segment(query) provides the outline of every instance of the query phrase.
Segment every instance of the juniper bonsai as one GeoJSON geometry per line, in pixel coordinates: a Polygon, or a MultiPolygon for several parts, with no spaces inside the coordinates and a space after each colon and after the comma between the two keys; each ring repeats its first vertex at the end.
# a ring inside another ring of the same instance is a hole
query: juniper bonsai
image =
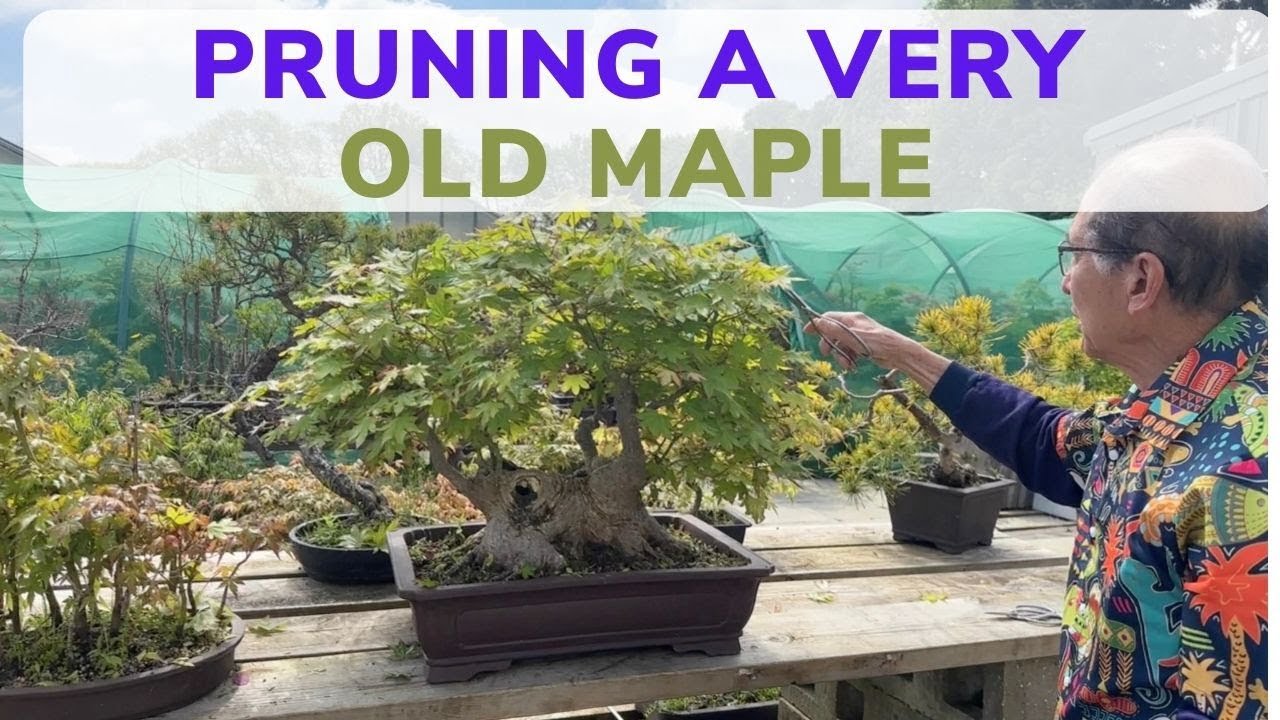
{"type": "MultiPolygon", "coordinates": [[[[873,486],[893,488],[901,479],[918,479],[952,487],[965,487],[988,482],[987,478],[1008,472],[961,435],[943,415],[929,404],[922,391],[912,383],[899,384],[892,371],[878,377],[879,391],[869,397],[868,410],[854,421],[860,427],[854,448],[838,455],[833,461],[837,476],[847,491],[858,494],[873,486]],[[937,459],[930,463],[924,459],[932,455],[937,459]]],[[[1041,325],[1031,330],[1019,345],[1024,355],[1021,369],[1008,373],[1005,358],[992,350],[1008,325],[993,317],[991,301],[981,296],[962,296],[953,302],[919,312],[914,331],[928,347],[971,367],[997,376],[1062,406],[1087,407],[1124,388],[1122,377],[1087,357],[1081,351],[1078,324],[1071,318],[1041,325]]]]}

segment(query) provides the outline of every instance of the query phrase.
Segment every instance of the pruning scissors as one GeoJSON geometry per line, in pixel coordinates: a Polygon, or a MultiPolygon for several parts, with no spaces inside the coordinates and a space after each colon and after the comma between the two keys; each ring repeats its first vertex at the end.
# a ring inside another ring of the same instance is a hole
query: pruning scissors
{"type": "MultiPolygon", "coordinates": [[[[791,288],[783,286],[779,288],[782,293],[788,300],[795,307],[810,321],[821,318],[833,323],[845,330],[860,344],[867,355],[871,354],[870,348],[853,329],[818,312],[813,308],[791,288]]],[[[843,358],[849,365],[850,370],[855,369],[857,365],[856,359],[836,343],[827,339],[833,350],[843,358]]]]}
{"type": "Polygon", "coordinates": [[[1007,611],[989,611],[985,614],[999,616],[1009,619],[1019,620],[1039,625],[1056,627],[1061,625],[1062,619],[1060,614],[1041,606],[1030,604],[1019,604],[1007,611]]]}

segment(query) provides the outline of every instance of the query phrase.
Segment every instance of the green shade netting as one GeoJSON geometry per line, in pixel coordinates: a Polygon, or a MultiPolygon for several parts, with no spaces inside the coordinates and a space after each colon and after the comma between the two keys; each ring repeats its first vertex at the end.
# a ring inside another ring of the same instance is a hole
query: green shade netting
{"type": "MultiPolygon", "coordinates": [[[[59,321],[75,316],[75,327],[52,338],[41,336],[34,341],[57,355],[76,358],[92,353],[85,366],[110,355],[110,347],[122,349],[138,338],[159,335],[162,323],[151,299],[156,281],[175,282],[185,264],[208,254],[208,247],[193,234],[187,215],[174,213],[81,212],[50,212],[39,208],[25,192],[22,165],[0,165],[0,328],[12,334],[41,325],[44,315],[59,321]]],[[[155,346],[140,357],[155,378],[165,362],[155,346]]],[[[75,182],[101,175],[105,170],[66,169],[66,182],[75,182]]],[[[173,174],[137,172],[141,194],[147,182],[167,182],[173,174]]],[[[349,214],[351,223],[386,222],[385,214],[349,214]]],[[[169,326],[177,326],[183,322],[179,309],[170,310],[169,326]]],[[[43,177],[58,176],[61,168],[40,168],[43,177]]],[[[207,291],[204,312],[208,314],[210,304],[207,291]]],[[[88,382],[92,387],[95,376],[87,376],[88,382]]]]}
{"type": "MultiPolygon", "coordinates": [[[[667,228],[679,243],[698,243],[727,233],[743,239],[765,262],[786,267],[797,280],[795,287],[817,310],[860,309],[905,332],[920,309],[970,292],[991,297],[999,313],[1014,319],[999,350],[1010,357],[1017,353],[1016,342],[1030,325],[1066,316],[1067,306],[1060,291],[1056,248],[1065,235],[1070,219],[1047,221],[1031,215],[997,210],[981,210],[906,216],[871,204],[849,202],[785,212],[753,207],[712,195],[696,195],[675,210],[660,208],[647,216],[650,226],[667,228]]],[[[120,349],[138,337],[158,334],[162,324],[148,301],[160,267],[171,273],[205,252],[198,241],[189,242],[186,215],[159,213],[52,213],[35,206],[24,190],[22,165],[0,165],[0,321],[9,329],[17,318],[30,325],[39,294],[67,299],[83,306],[83,324],[120,349]],[[27,276],[23,298],[18,296],[19,277],[27,276]]],[[[90,347],[85,331],[47,347],[58,354],[74,355],[90,347]]],[[[354,222],[387,222],[386,214],[350,215],[354,222]]],[[[154,349],[144,359],[152,370],[164,364],[154,349]]],[[[794,324],[791,340],[811,347],[794,324]]],[[[175,313],[169,320],[171,326],[183,321],[175,313]]],[[[68,182],[75,182],[77,171],[68,171],[68,182]]]]}
{"type": "MultiPolygon", "coordinates": [[[[917,310],[969,293],[992,297],[997,315],[1012,321],[999,350],[1009,357],[1017,352],[1016,341],[1032,325],[1066,316],[1068,306],[1061,292],[1056,246],[1064,240],[1071,218],[1048,220],[1029,214],[997,210],[975,210],[907,216],[869,203],[831,203],[791,212],[748,206],[721,197],[695,196],[675,210],[650,212],[649,225],[668,229],[676,242],[695,243],[728,233],[749,242],[764,261],[786,267],[796,279],[795,288],[816,310],[862,310],[900,330],[908,331],[917,310]]],[[[800,334],[798,321],[791,333],[795,344],[810,345],[800,334]]]]}

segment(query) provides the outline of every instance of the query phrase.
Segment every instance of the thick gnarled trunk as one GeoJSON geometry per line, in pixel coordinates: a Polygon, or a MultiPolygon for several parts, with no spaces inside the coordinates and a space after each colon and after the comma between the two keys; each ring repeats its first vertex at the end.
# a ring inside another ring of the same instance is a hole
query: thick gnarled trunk
{"type": "Polygon", "coordinates": [[[563,475],[534,470],[496,468],[480,476],[463,475],[452,463],[443,466],[442,473],[486,516],[486,528],[475,537],[470,559],[513,575],[533,573],[545,574],[563,569],[570,561],[587,559],[604,548],[628,558],[660,555],[674,543],[668,533],[649,514],[640,492],[644,483],[625,473],[626,465],[615,460],[603,463],[592,471],[563,475]]]}
{"type": "Polygon", "coordinates": [[[585,560],[604,548],[627,559],[658,555],[672,543],[670,536],[648,513],[638,488],[631,488],[608,472],[610,468],[605,466],[595,473],[565,476],[533,471],[504,471],[484,478],[483,488],[472,500],[486,517],[486,529],[478,536],[473,555],[511,573],[535,571],[541,573],[563,569],[571,560],[585,560]]]}
{"type": "Polygon", "coordinates": [[[661,555],[675,545],[669,533],[649,515],[641,494],[649,478],[637,412],[639,405],[633,384],[625,375],[613,378],[617,428],[623,445],[619,456],[601,458],[591,437],[601,410],[583,418],[575,435],[586,465],[575,474],[556,474],[537,470],[509,469],[491,446],[486,468],[476,475],[467,475],[454,461],[456,457],[431,430],[426,433],[433,468],[446,478],[486,516],[486,528],[477,536],[470,557],[513,574],[533,572],[541,574],[562,569],[570,560],[587,558],[606,547],[611,555],[633,558],[661,555]]]}

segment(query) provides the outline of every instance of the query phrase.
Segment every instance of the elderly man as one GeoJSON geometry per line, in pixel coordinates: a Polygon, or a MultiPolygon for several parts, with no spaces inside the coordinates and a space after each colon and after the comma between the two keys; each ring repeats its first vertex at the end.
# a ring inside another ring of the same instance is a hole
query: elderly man
{"type": "MultiPolygon", "coordinates": [[[[1221,213],[1093,211],[1079,213],[1059,251],[1064,290],[1080,323],[1086,354],[1123,370],[1134,383],[1119,404],[1085,411],[1062,409],[996,379],[954,363],[860,313],[828,313],[805,328],[821,335],[824,353],[837,346],[844,358],[865,355],[880,366],[901,370],[922,387],[959,430],[1014,472],[1027,487],[1053,501],[1080,508],[1063,614],[1058,718],[1217,718],[1253,720],[1267,716],[1267,318],[1263,303],[1266,285],[1266,206],[1258,211],[1221,213]]],[[[1205,138],[1158,140],[1123,154],[1095,181],[1091,194],[1136,183],[1156,188],[1172,174],[1186,174],[1205,187],[1264,176],[1238,145],[1205,138]],[[1207,166],[1219,167],[1217,176],[1201,173],[1207,166]]]]}

